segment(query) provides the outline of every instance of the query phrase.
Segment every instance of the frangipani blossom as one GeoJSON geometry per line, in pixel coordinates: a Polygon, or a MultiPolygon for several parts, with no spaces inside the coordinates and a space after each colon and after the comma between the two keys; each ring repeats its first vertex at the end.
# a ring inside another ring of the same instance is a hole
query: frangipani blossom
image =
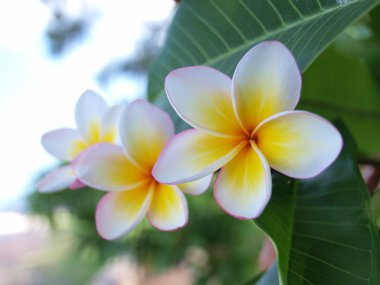
{"type": "MultiPolygon", "coordinates": [[[[76,105],[75,113],[75,117],[78,130],[69,128],[62,128],[44,134],[42,138],[42,145],[49,153],[61,160],[67,162],[71,162],[80,154],[90,146],[100,142],[116,143],[118,140],[117,126],[119,121],[121,106],[117,106],[109,107],[106,101],[99,95],[92,91],[88,90],[81,95],[76,105]]],[[[56,192],[67,188],[78,189],[85,186],[78,178],[77,180],[70,163],[53,171],[40,180],[35,187],[41,192],[56,192]]]]}
{"type": "Polygon", "coordinates": [[[150,173],[161,151],[168,139],[174,135],[174,126],[168,114],[144,100],[137,100],[125,108],[121,116],[120,131],[122,146],[104,143],[95,145],[74,161],[74,170],[80,180],[92,187],[109,192],[102,198],[97,207],[96,214],[96,223],[99,234],[106,239],[115,239],[129,232],[147,215],[149,222],[156,228],[166,231],[174,230],[184,226],[187,222],[188,216],[187,203],[183,192],[195,195],[202,193],[208,188],[213,175],[209,175],[196,181],[178,185],[167,185],[157,182],[150,173]]]}
{"type": "Polygon", "coordinates": [[[165,82],[165,86],[169,101],[180,117],[194,128],[180,133],[171,139],[163,151],[153,170],[154,178],[163,183],[182,183],[203,177],[221,168],[214,186],[214,195],[219,205],[228,213],[238,218],[249,219],[257,217],[263,210],[270,199],[272,186],[270,167],[286,175],[296,178],[310,178],[320,173],[336,159],[342,147],[342,138],[334,126],[326,120],[314,114],[304,111],[293,111],[300,98],[301,76],[295,60],[288,49],[281,42],[272,41],[262,43],[249,50],[238,64],[232,79],[217,70],[202,66],[180,68],[169,73],[165,82]]]}

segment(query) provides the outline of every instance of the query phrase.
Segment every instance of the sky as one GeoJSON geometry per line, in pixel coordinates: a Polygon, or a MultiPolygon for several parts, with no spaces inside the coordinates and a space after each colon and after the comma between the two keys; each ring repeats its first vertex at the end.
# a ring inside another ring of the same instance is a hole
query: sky
{"type": "MultiPolygon", "coordinates": [[[[106,89],[102,89],[96,81],[96,77],[101,69],[110,61],[130,55],[135,49],[138,42],[143,36],[145,24],[166,21],[173,13],[174,1],[168,0],[111,1],[91,0],[86,1],[92,14],[96,15],[96,19],[87,37],[62,57],[54,58],[49,55],[44,34],[51,17],[48,7],[39,0],[0,0],[0,131],[2,132],[0,142],[0,169],[1,173],[0,204],[0,211],[19,209],[23,198],[28,192],[34,190],[33,186],[36,178],[40,172],[58,164],[56,159],[44,151],[40,143],[42,134],[53,129],[64,127],[75,127],[74,110],[77,99],[88,88],[99,92],[111,103],[134,99],[143,93],[142,85],[130,80],[122,79],[116,80],[106,89]]],[[[77,0],[65,0],[73,15],[78,12],[77,0]]]]}

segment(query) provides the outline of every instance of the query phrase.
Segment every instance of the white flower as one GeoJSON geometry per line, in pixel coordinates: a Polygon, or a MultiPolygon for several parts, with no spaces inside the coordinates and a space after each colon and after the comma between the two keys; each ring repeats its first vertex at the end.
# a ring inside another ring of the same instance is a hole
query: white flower
{"type": "Polygon", "coordinates": [[[37,183],[36,187],[41,192],[56,192],[67,188],[76,189],[86,186],[81,181],[77,179],[72,169],[71,162],[80,154],[89,147],[100,142],[116,143],[118,139],[118,126],[121,106],[117,106],[109,107],[106,101],[99,95],[92,91],[88,90],[81,95],[76,105],[75,114],[77,129],[65,128],[58,129],[44,134],[42,138],[42,145],[49,153],[61,160],[70,163],[55,170],[48,174],[37,183]]]}

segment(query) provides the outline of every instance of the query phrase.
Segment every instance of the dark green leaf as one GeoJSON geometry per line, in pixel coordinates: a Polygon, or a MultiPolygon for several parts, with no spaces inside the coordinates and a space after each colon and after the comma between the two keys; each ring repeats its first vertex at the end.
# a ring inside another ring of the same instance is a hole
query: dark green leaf
{"type": "Polygon", "coordinates": [[[373,153],[380,150],[380,90],[370,72],[368,67],[357,58],[337,52],[332,48],[328,48],[310,67],[304,74],[301,101],[297,108],[309,110],[322,115],[330,119],[338,117],[342,119],[352,132],[359,147],[362,152],[373,153]]]}
{"type": "Polygon", "coordinates": [[[304,70],[327,45],[347,26],[378,3],[377,0],[249,0],[232,1],[226,0],[221,1],[211,0],[183,0],[180,5],[169,30],[167,40],[157,61],[153,64],[149,76],[148,94],[151,101],[163,95],[163,85],[164,79],[168,72],[180,66],[199,65],[205,65],[212,66],[227,74],[232,74],[238,61],[246,51],[256,44],[264,40],[275,39],[279,40],[289,47],[296,59],[301,69],[304,70]]]}
{"type": "Polygon", "coordinates": [[[270,203],[264,212],[255,222],[270,236],[276,247],[278,256],[278,267],[282,284],[322,284],[326,285],[333,284],[378,284],[379,264],[379,238],[371,212],[370,201],[368,191],[363,181],[354,159],[356,150],[352,139],[345,129],[340,128],[344,137],[345,145],[340,156],[330,167],[317,177],[306,180],[295,181],[281,175],[274,175],[273,194],[270,203]]]}

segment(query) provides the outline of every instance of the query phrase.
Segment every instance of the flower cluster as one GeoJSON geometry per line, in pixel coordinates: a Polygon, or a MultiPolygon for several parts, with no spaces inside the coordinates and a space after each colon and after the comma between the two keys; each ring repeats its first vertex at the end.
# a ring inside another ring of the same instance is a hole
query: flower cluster
{"type": "Polygon", "coordinates": [[[208,188],[214,173],[220,169],[214,184],[214,195],[217,202],[227,213],[241,219],[251,219],[259,216],[270,199],[272,187],[271,168],[293,178],[308,178],[319,174],[335,160],[342,147],[342,137],[331,123],[312,113],[294,110],[300,98],[301,78],[296,62],[287,48],[279,42],[272,41],[262,43],[249,50],[238,64],[232,79],[215,69],[203,66],[180,68],[169,73],[165,81],[165,87],[169,101],[179,116],[194,128],[174,135],[174,126],[169,116],[157,107],[143,100],[138,100],[123,108],[120,115],[120,107],[108,109],[99,95],[87,92],[79,100],[76,111],[78,131],[63,129],[46,134],[43,138],[43,145],[52,154],[71,163],[51,173],[38,184],[40,191],[51,192],[70,186],[74,189],[84,184],[108,192],[99,202],[96,213],[96,221],[99,234],[106,239],[115,239],[130,231],[146,216],[153,226],[162,230],[173,230],[184,226],[187,221],[187,204],[183,193],[198,195],[208,188]],[[117,130],[122,143],[117,144],[117,130]]]}
{"type": "Polygon", "coordinates": [[[99,95],[92,91],[88,90],[82,94],[77,103],[75,110],[75,118],[78,129],[64,128],[59,129],[46,133],[42,138],[42,145],[50,154],[65,162],[70,163],[50,173],[37,183],[37,189],[41,192],[46,192],[46,193],[59,191],[67,188],[78,189],[85,186],[81,181],[77,179],[72,167],[72,161],[80,154],[90,146],[102,142],[118,143],[118,126],[119,118],[122,107],[118,106],[109,107],[106,101],[99,95]]]}

